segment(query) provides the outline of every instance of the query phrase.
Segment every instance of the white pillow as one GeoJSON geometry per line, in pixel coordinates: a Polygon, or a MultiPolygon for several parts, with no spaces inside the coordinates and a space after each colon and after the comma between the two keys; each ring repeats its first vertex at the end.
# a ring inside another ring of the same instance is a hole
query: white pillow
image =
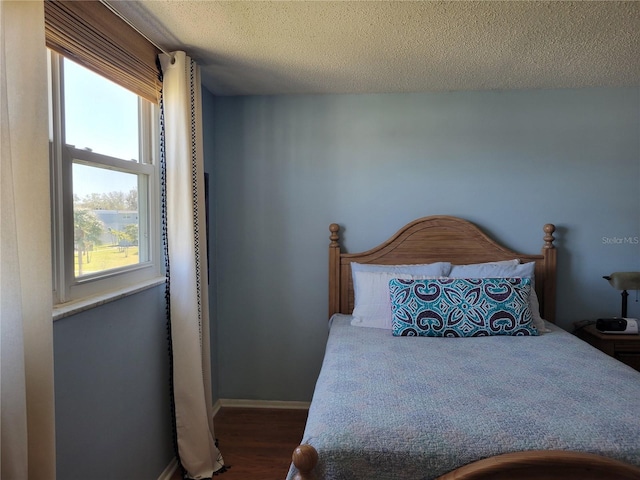
{"type": "Polygon", "coordinates": [[[439,262],[431,264],[401,265],[384,265],[362,264],[351,262],[354,292],[354,304],[353,317],[351,324],[355,326],[387,329],[392,330],[392,317],[389,288],[389,281],[394,278],[419,280],[442,277],[446,277],[451,267],[449,262],[439,262]]]}
{"type": "Polygon", "coordinates": [[[492,273],[502,268],[520,265],[519,259],[503,261],[491,262],[463,265],[452,265],[449,275],[452,278],[490,278],[495,276],[492,273]]]}
{"type": "Polygon", "coordinates": [[[393,265],[371,264],[362,264],[354,262],[351,262],[352,275],[355,272],[379,272],[417,275],[448,276],[453,264],[447,262],[439,262],[427,264],[409,264],[393,265]]]}
{"type": "Polygon", "coordinates": [[[516,260],[500,262],[491,262],[482,264],[466,265],[453,265],[450,272],[449,277],[454,278],[497,278],[512,277],[531,278],[531,293],[529,299],[529,304],[533,319],[533,323],[539,333],[547,332],[544,321],[540,315],[539,303],[535,288],[535,262],[521,264],[516,260]]]}

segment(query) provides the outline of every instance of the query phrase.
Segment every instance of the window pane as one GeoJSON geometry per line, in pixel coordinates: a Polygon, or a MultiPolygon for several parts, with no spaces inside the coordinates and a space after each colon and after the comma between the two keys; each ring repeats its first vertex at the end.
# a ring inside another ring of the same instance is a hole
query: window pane
{"type": "Polygon", "coordinates": [[[79,277],[147,261],[146,254],[148,250],[140,241],[140,214],[138,198],[139,194],[139,175],[74,163],[73,168],[74,251],[74,264],[75,276],[79,277]]]}
{"type": "Polygon", "coordinates": [[[138,96],[114,83],[71,61],[64,59],[64,83],[65,127],[66,143],[80,149],[89,149],[95,152],[121,159],[139,161],[138,116],[138,96]]]}

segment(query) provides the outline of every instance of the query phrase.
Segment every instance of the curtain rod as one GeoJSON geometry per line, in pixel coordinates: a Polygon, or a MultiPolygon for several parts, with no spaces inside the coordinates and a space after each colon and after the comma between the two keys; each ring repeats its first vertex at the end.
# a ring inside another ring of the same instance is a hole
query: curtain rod
{"type": "Polygon", "coordinates": [[[134,25],[123,15],[118,11],[111,5],[109,4],[107,0],[100,0],[100,4],[101,3],[122,20],[144,38],[150,43],[163,53],[171,58],[171,63],[175,62],[174,61],[174,54],[170,53],[153,41],[146,35],[142,32],[134,25]]]}

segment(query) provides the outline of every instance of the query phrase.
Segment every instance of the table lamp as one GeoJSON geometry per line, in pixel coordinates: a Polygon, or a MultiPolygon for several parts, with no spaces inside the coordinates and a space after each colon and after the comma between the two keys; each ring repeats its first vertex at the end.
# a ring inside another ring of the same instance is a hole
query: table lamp
{"type": "Polygon", "coordinates": [[[621,297],[622,295],[622,302],[621,317],[624,318],[627,316],[627,299],[628,295],[627,290],[640,290],[640,272],[615,272],[608,276],[603,276],[603,278],[607,279],[612,287],[618,290],[622,290],[621,297]]]}

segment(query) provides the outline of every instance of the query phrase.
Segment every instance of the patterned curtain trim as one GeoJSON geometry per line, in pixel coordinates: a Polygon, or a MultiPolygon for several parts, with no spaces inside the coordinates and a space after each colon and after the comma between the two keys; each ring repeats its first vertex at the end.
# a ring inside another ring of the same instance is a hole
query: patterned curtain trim
{"type": "Polygon", "coordinates": [[[178,462],[178,465],[183,477],[186,472],[180,460],[177,439],[177,431],[175,409],[174,376],[172,334],[170,300],[170,266],[167,221],[166,175],[165,129],[163,96],[161,89],[160,96],[160,181],[162,241],[166,280],[165,287],[166,320],[167,338],[167,343],[169,362],[169,386],[172,432],[172,439],[175,456],[178,462]]]}
{"type": "MultiPolygon", "coordinates": [[[[197,290],[197,300],[199,324],[200,338],[202,338],[202,289],[200,247],[200,234],[199,236],[200,214],[198,204],[197,192],[194,190],[192,197],[193,207],[195,250],[196,278],[197,290]]],[[[192,184],[196,185],[198,181],[197,154],[197,134],[195,102],[195,62],[191,59],[189,68],[190,74],[190,109],[191,143],[191,157],[192,179],[192,184]]]]}

